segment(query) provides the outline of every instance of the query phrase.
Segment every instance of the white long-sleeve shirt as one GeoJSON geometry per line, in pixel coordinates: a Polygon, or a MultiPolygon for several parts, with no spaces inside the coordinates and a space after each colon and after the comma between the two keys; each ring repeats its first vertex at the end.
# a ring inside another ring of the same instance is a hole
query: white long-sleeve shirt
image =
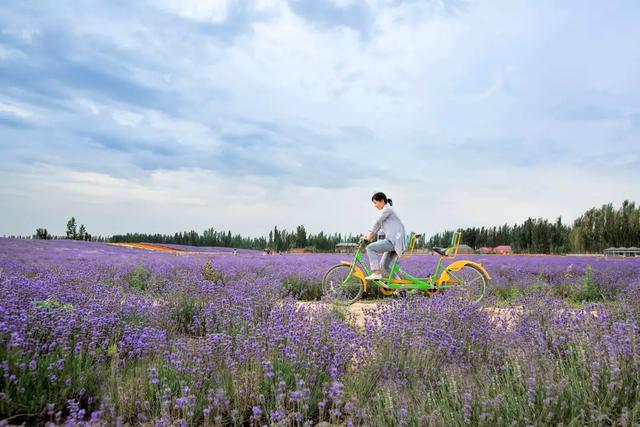
{"type": "Polygon", "coordinates": [[[382,228],[384,230],[386,239],[390,240],[394,246],[395,250],[398,255],[401,255],[404,251],[406,243],[406,234],[405,229],[401,221],[393,209],[389,204],[386,204],[380,212],[380,216],[374,224],[370,231],[375,234],[382,228]]]}

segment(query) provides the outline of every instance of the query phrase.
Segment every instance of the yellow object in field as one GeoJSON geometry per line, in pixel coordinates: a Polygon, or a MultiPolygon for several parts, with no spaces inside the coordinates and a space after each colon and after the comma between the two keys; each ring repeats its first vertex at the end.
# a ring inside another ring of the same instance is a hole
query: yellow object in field
{"type": "Polygon", "coordinates": [[[440,276],[437,282],[438,285],[446,284],[450,281],[449,272],[455,272],[461,270],[463,267],[468,266],[474,268],[484,275],[487,280],[491,280],[490,276],[484,267],[480,263],[476,263],[471,261],[463,260],[465,261],[457,261],[447,266],[440,276]]]}
{"type": "MultiPolygon", "coordinates": [[[[355,266],[356,267],[353,267],[352,275],[356,277],[363,283],[364,287],[364,292],[368,291],[367,290],[367,282],[364,275],[362,271],[359,267],[355,266]]],[[[352,266],[352,263],[347,261],[341,261],[340,264],[345,265],[352,266]]]]}
{"type": "MultiPolygon", "coordinates": [[[[454,242],[452,246],[447,252],[448,252],[452,249],[454,253],[453,252],[452,258],[454,258],[457,256],[458,252],[459,245],[461,238],[462,233],[461,232],[457,232],[454,238],[454,242]]],[[[453,265],[456,263],[452,264],[453,265]]]]}
{"type": "Polygon", "coordinates": [[[403,258],[407,258],[411,257],[414,253],[417,245],[418,239],[422,236],[419,234],[414,233],[416,232],[411,232],[409,235],[409,243],[406,250],[402,256],[399,257],[403,258]]]}

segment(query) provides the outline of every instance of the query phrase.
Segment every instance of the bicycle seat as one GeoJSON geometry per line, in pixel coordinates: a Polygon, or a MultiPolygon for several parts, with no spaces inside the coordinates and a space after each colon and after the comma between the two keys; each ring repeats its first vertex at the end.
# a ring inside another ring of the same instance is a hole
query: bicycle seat
{"type": "Polygon", "coordinates": [[[433,247],[432,250],[437,253],[443,256],[447,256],[447,249],[449,248],[433,247]]]}

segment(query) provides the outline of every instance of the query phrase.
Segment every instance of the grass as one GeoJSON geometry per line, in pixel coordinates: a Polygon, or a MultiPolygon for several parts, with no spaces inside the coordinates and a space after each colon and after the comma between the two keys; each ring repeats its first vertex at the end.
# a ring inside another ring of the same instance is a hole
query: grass
{"type": "Polygon", "coordinates": [[[169,317],[171,327],[175,333],[188,335],[203,336],[207,331],[206,321],[204,313],[206,302],[201,299],[185,293],[180,293],[169,300],[171,309],[169,317]]]}
{"type": "Polygon", "coordinates": [[[446,364],[437,354],[426,352],[383,351],[370,365],[346,379],[348,394],[353,395],[368,414],[368,422],[374,425],[447,425],[454,426],[477,425],[482,426],[505,425],[629,425],[640,420],[640,402],[636,397],[636,391],[640,384],[640,374],[632,365],[624,366],[614,381],[611,369],[606,363],[594,368],[589,358],[588,341],[583,344],[575,343],[563,357],[555,357],[550,361],[532,362],[525,356],[514,354],[487,371],[487,365],[473,366],[463,369],[446,364]],[[395,381],[387,381],[390,376],[395,381]]]}
{"type": "Polygon", "coordinates": [[[140,264],[134,268],[134,270],[127,274],[123,276],[124,281],[128,284],[129,288],[130,289],[137,292],[142,293],[148,289],[150,282],[152,276],[150,272],[145,269],[144,265],[140,264]]]}
{"type": "Polygon", "coordinates": [[[219,270],[214,268],[211,263],[211,260],[208,260],[200,270],[202,275],[204,279],[213,282],[219,282],[223,284],[225,283],[227,279],[224,273],[219,270]]]}
{"type": "Polygon", "coordinates": [[[104,367],[100,364],[96,355],[91,355],[86,348],[81,347],[76,351],[63,351],[59,350],[47,355],[38,356],[23,354],[15,349],[10,348],[6,344],[0,346],[0,359],[6,362],[7,366],[11,372],[24,372],[14,379],[4,377],[0,380],[1,388],[8,399],[0,399],[0,418],[10,418],[13,423],[25,423],[29,424],[48,416],[41,411],[49,404],[55,404],[58,408],[67,406],[68,400],[73,399],[82,402],[84,407],[97,408],[96,404],[89,404],[88,399],[100,396],[100,384],[105,374],[104,367]]]}
{"type": "Polygon", "coordinates": [[[509,301],[519,299],[525,297],[539,296],[544,297],[551,296],[561,298],[573,304],[586,304],[610,301],[614,301],[615,295],[605,296],[601,284],[594,279],[591,266],[587,265],[583,274],[575,280],[552,285],[548,283],[543,272],[540,273],[532,285],[528,287],[523,287],[515,285],[506,285],[489,287],[488,290],[489,295],[495,296],[498,301],[509,301]]]}
{"type": "Polygon", "coordinates": [[[322,296],[322,283],[319,281],[307,281],[297,276],[293,275],[284,279],[282,283],[284,294],[301,301],[319,301],[322,296]]]}

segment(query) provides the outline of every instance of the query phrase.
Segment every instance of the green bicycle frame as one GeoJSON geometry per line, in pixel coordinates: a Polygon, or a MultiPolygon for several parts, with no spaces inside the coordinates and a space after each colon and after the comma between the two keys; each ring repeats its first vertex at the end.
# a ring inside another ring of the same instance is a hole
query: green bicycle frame
{"type": "MultiPolygon", "coordinates": [[[[443,257],[439,258],[435,271],[431,276],[424,278],[415,277],[402,270],[398,263],[399,257],[396,257],[390,272],[389,277],[377,280],[370,281],[377,286],[390,290],[407,289],[418,289],[422,290],[441,289],[446,289],[453,286],[446,284],[437,285],[436,282],[443,269],[443,257]],[[397,283],[397,279],[393,279],[397,273],[402,277],[403,282],[397,283]]],[[[372,273],[364,258],[362,251],[362,244],[356,251],[351,266],[351,270],[344,280],[345,284],[350,278],[356,266],[360,267],[367,276],[372,273]]],[[[454,244],[455,234],[452,238],[452,245],[454,244]]]]}

